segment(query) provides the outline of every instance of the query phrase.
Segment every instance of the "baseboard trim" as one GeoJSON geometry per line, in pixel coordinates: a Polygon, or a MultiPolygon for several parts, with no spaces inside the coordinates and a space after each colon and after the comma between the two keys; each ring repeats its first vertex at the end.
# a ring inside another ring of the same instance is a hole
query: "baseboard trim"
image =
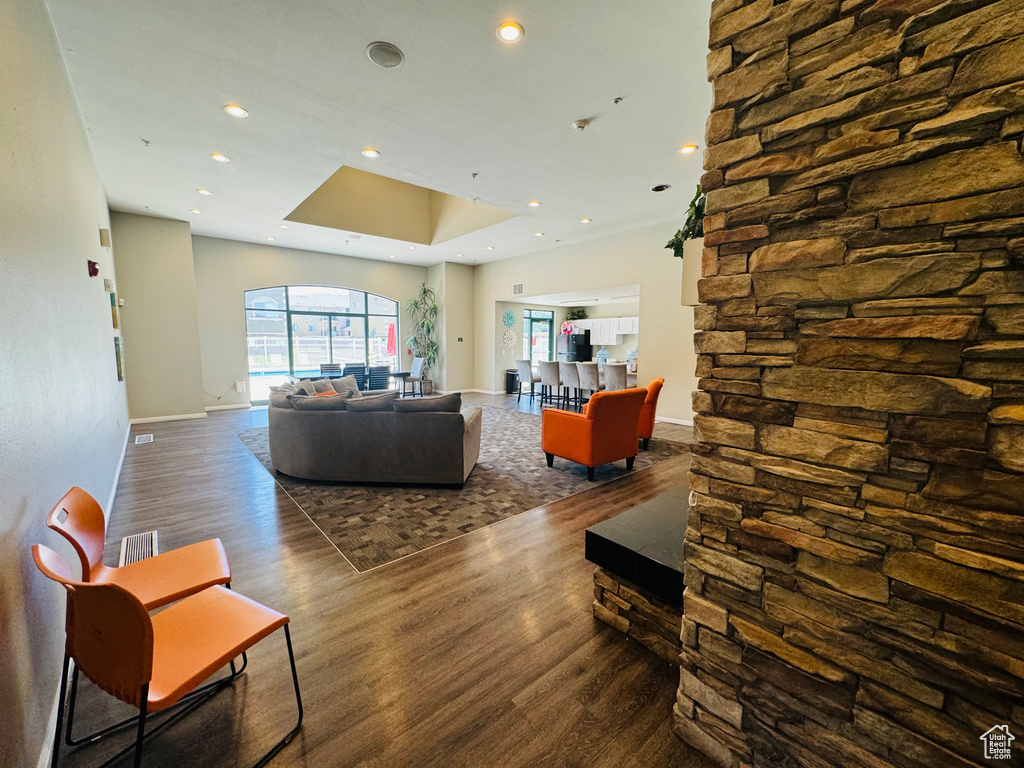
{"type": "Polygon", "coordinates": [[[130,439],[130,424],[125,433],[122,449],[109,496],[104,511],[107,524],[109,520],[117,491],[120,475],[121,475],[126,456],[127,449],[130,439]]]}
{"type": "Polygon", "coordinates": [[[663,417],[659,416],[655,418],[655,422],[663,422],[672,424],[692,427],[694,421],[669,417],[663,417]]]}
{"type": "Polygon", "coordinates": [[[204,412],[155,417],[136,418],[130,420],[130,425],[186,420],[207,418],[205,410],[204,412]]]}
{"type": "Polygon", "coordinates": [[[54,745],[54,734],[58,715],[60,688],[58,684],[54,693],[54,697],[50,715],[47,724],[41,751],[37,765],[37,768],[49,768],[52,760],[52,756],[54,745]]]}
{"type": "Polygon", "coordinates": [[[245,403],[243,404],[217,405],[204,407],[206,412],[225,410],[244,409],[248,409],[252,407],[251,403],[245,403]]]}
{"type": "Polygon", "coordinates": [[[504,390],[498,390],[492,391],[480,389],[464,389],[461,391],[468,393],[475,393],[489,395],[502,395],[506,394],[504,390]]]}

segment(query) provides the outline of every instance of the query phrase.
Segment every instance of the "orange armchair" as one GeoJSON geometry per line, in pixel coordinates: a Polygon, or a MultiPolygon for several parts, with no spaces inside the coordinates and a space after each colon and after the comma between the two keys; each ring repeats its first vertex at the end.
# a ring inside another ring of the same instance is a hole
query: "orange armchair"
{"type": "Polygon", "coordinates": [[[621,459],[626,459],[627,469],[632,469],[638,449],[638,420],[647,394],[646,390],[633,389],[594,393],[584,413],[580,414],[552,409],[543,410],[542,423],[542,448],[546,455],[548,467],[552,466],[555,455],[587,466],[588,480],[593,480],[595,467],[621,459]]]}
{"type": "Polygon", "coordinates": [[[659,396],[665,380],[660,377],[651,381],[646,388],[646,398],[640,413],[638,427],[638,438],[642,441],[644,450],[648,449],[649,442],[653,435],[656,411],[659,396]]]}

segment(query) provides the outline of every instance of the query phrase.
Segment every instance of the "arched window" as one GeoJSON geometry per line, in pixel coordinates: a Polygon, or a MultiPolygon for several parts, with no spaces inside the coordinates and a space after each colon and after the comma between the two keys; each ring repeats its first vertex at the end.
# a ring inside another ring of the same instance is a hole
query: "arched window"
{"type": "Polygon", "coordinates": [[[269,399],[269,386],[283,383],[289,376],[320,377],[320,364],[384,366],[396,371],[399,360],[399,302],[386,297],[346,288],[327,286],[281,286],[245,291],[245,303],[251,402],[260,402],[269,399]]]}

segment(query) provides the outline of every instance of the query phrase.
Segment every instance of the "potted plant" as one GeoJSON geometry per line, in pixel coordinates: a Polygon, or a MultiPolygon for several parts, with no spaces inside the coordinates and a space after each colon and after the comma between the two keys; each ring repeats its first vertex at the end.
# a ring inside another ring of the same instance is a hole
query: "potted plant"
{"type": "Polygon", "coordinates": [[[432,392],[432,381],[426,376],[436,362],[439,349],[438,343],[433,337],[439,310],[434,291],[423,282],[419,288],[417,294],[414,298],[407,300],[407,310],[413,321],[413,334],[407,339],[407,344],[416,356],[424,359],[421,375],[422,392],[426,394],[432,392]]]}
{"type": "Polygon", "coordinates": [[[697,295],[697,281],[700,277],[704,233],[703,222],[705,211],[706,196],[702,191],[701,186],[697,185],[695,194],[690,203],[686,219],[683,226],[666,245],[666,248],[672,249],[675,256],[683,259],[683,270],[681,303],[685,306],[693,306],[699,303],[697,295]]]}

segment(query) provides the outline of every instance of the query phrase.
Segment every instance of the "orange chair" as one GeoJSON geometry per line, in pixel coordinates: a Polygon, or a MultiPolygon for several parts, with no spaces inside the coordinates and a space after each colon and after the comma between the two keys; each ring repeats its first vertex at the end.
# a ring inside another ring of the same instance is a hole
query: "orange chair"
{"type": "Polygon", "coordinates": [[[542,411],[542,448],[546,455],[548,467],[553,466],[553,460],[556,455],[584,465],[587,469],[588,480],[593,480],[595,467],[621,459],[626,459],[627,469],[632,469],[638,449],[638,420],[646,395],[646,390],[632,389],[594,393],[582,414],[552,409],[542,411]]]}
{"type": "Polygon", "coordinates": [[[646,398],[640,413],[638,427],[638,437],[642,442],[645,452],[653,435],[657,405],[661,390],[664,384],[664,379],[660,377],[651,381],[646,388],[646,398]]]}
{"type": "Polygon", "coordinates": [[[47,526],[59,533],[73,545],[81,561],[83,582],[98,584],[117,584],[133,594],[150,611],[217,584],[229,584],[231,580],[230,565],[221,540],[212,539],[177,549],[121,567],[107,567],[103,562],[105,531],[105,519],[100,505],[87,491],[74,486],[47,515],[47,526]]]}
{"type": "MultiPolygon", "coordinates": [[[[82,570],[82,582],[96,584],[114,584],[128,591],[149,611],[222,583],[230,588],[231,574],[228,558],[220,539],[209,540],[174,550],[121,567],[112,568],[104,565],[105,518],[98,502],[82,488],[73,487],[48,514],[46,524],[70,542],[79,556],[82,570]]],[[[65,742],[71,747],[93,742],[135,721],[133,717],[78,739],[72,735],[78,688],[79,669],[76,664],[72,678],[65,742]]],[[[232,679],[245,670],[247,659],[243,653],[241,669],[237,669],[233,660],[230,665],[232,679]]]]}
{"type": "Polygon", "coordinates": [[[43,574],[64,586],[67,592],[66,631],[66,655],[62,673],[57,724],[51,766],[56,768],[70,660],[103,691],[139,709],[136,740],[104,764],[109,765],[134,750],[134,766],[140,767],[144,738],[161,730],[223,688],[223,682],[201,698],[196,699],[146,734],[146,716],[180,704],[197,685],[279,628],[284,628],[298,713],[298,724],[256,764],[262,767],[292,740],[302,726],[303,710],[287,616],[218,585],[181,600],[152,617],[138,598],[118,584],[98,584],[73,581],[69,567],[56,553],[40,544],[32,547],[34,561],[43,574]]]}

